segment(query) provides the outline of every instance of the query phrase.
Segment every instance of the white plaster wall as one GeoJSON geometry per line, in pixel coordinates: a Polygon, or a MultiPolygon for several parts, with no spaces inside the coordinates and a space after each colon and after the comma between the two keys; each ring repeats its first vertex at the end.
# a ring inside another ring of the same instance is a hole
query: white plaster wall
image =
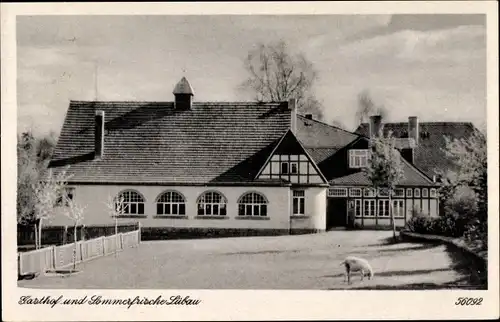
{"type": "MultiPolygon", "coordinates": [[[[293,229],[307,229],[326,230],[326,198],[327,188],[319,187],[313,187],[309,188],[305,188],[305,212],[304,217],[291,217],[291,225],[293,229]]],[[[292,207],[291,203],[292,201],[292,191],[290,191],[290,207],[292,207]]]]}
{"type": "MultiPolygon", "coordinates": [[[[83,224],[88,225],[99,225],[114,224],[114,220],[108,212],[105,204],[109,196],[114,197],[121,191],[130,189],[140,192],[145,198],[145,212],[146,218],[127,218],[119,219],[119,223],[141,222],[143,227],[171,227],[250,228],[289,229],[290,199],[290,187],[188,187],[180,186],[174,187],[166,186],[85,185],[75,186],[74,200],[78,203],[86,206],[83,224]],[[269,220],[248,220],[236,219],[238,212],[237,200],[245,193],[250,191],[256,191],[261,193],[269,200],[267,212],[269,220]],[[197,200],[201,193],[209,190],[221,192],[227,198],[227,219],[196,219],[197,213],[197,200]],[[187,219],[156,218],[156,198],[165,190],[174,190],[183,194],[186,199],[186,211],[187,219]]],[[[71,224],[62,214],[63,208],[59,208],[49,225],[66,225],[71,224]]],[[[310,209],[312,214],[314,209],[310,209]]]]}

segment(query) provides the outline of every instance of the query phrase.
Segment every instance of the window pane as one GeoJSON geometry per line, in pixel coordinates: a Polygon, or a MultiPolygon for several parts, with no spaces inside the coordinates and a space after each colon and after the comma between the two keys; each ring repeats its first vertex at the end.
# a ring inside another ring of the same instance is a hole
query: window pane
{"type": "Polygon", "coordinates": [[[212,213],[212,208],[210,204],[206,204],[205,207],[205,215],[211,215],[212,213]]]}
{"type": "Polygon", "coordinates": [[[157,213],[158,215],[162,215],[163,213],[163,204],[161,203],[157,203],[157,213]]]}
{"type": "Polygon", "coordinates": [[[304,208],[305,199],[301,198],[300,201],[300,214],[304,214],[305,212],[304,208]]]}
{"type": "Polygon", "coordinates": [[[132,213],[130,211],[130,204],[126,203],[123,206],[123,212],[124,214],[128,214],[132,213]]]}
{"type": "Polygon", "coordinates": [[[179,214],[178,209],[178,205],[176,204],[172,204],[171,207],[172,209],[171,210],[172,214],[177,215],[179,214]]]}
{"type": "Polygon", "coordinates": [[[131,203],[133,204],[130,204],[130,213],[132,214],[136,214],[137,212],[137,205],[135,203],[131,203]]]}
{"type": "Polygon", "coordinates": [[[265,205],[261,205],[261,216],[267,216],[267,205],[263,204],[265,205]]]}
{"type": "Polygon", "coordinates": [[[253,208],[253,215],[255,216],[259,216],[260,214],[260,206],[258,205],[254,205],[253,208]]]}
{"type": "Polygon", "coordinates": [[[204,205],[202,204],[201,203],[198,207],[198,215],[204,215],[204,205]]]}
{"type": "Polygon", "coordinates": [[[293,198],[293,209],[292,213],[294,214],[298,214],[298,200],[297,198],[293,198]]]}
{"type": "Polygon", "coordinates": [[[297,165],[296,163],[292,163],[291,166],[291,172],[292,174],[296,174],[297,172],[297,165]]]}
{"type": "Polygon", "coordinates": [[[166,215],[170,215],[171,213],[171,209],[170,204],[165,204],[165,213],[166,215]]]}
{"type": "Polygon", "coordinates": [[[284,174],[288,174],[288,164],[289,163],[283,162],[281,164],[281,173],[284,174]]]}
{"type": "Polygon", "coordinates": [[[220,214],[221,216],[225,216],[227,213],[226,205],[224,203],[222,206],[221,204],[220,210],[220,214]]]}
{"type": "Polygon", "coordinates": [[[185,204],[183,203],[181,204],[179,204],[179,214],[181,215],[185,215],[185,204]]]}
{"type": "Polygon", "coordinates": [[[245,205],[241,204],[239,204],[238,207],[238,215],[240,216],[244,216],[245,214],[245,205]]]}
{"type": "Polygon", "coordinates": [[[219,213],[219,206],[218,204],[214,204],[213,206],[213,210],[212,214],[214,215],[218,215],[219,213]]]}
{"type": "Polygon", "coordinates": [[[144,203],[139,203],[138,206],[138,214],[144,214],[144,203]]]}

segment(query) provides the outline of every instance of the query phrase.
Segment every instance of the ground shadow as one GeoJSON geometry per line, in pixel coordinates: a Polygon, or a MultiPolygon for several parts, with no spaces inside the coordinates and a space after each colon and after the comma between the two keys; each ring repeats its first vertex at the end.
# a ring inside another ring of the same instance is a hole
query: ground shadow
{"type": "Polygon", "coordinates": [[[487,290],[487,268],[476,258],[472,255],[461,250],[453,246],[447,245],[446,250],[453,264],[454,269],[462,275],[466,277],[468,284],[475,285],[483,287],[487,290]]]}
{"type": "MultiPolygon", "coordinates": [[[[401,270],[397,271],[391,271],[379,272],[375,273],[375,276],[384,277],[401,276],[405,276],[420,275],[429,274],[435,272],[441,272],[445,271],[454,270],[451,268],[443,268],[439,269],[431,269],[419,270],[405,271],[401,270]]],[[[327,278],[335,278],[339,277],[344,276],[344,273],[338,273],[340,274],[322,276],[322,277],[327,278]]]]}
{"type": "Polygon", "coordinates": [[[219,254],[223,256],[234,255],[249,255],[268,254],[273,254],[292,253],[296,253],[300,251],[301,250],[289,250],[285,251],[271,250],[267,250],[269,251],[265,251],[245,252],[241,252],[227,253],[219,254]]]}
{"type": "Polygon", "coordinates": [[[399,252],[412,251],[425,250],[437,247],[440,244],[423,244],[423,245],[411,247],[407,247],[394,249],[385,249],[377,250],[376,252],[384,253],[391,252],[399,252]]]}

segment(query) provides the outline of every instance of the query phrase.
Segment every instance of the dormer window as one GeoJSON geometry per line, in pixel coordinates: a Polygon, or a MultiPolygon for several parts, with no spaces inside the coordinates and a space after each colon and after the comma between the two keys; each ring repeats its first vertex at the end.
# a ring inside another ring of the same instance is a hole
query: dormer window
{"type": "Polygon", "coordinates": [[[350,168],[363,168],[367,166],[368,164],[369,150],[365,149],[361,150],[349,150],[349,164],[350,168]]]}

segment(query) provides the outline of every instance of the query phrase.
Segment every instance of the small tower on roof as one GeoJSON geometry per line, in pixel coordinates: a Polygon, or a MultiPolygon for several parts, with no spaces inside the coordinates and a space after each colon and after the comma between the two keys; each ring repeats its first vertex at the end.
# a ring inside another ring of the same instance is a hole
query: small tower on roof
{"type": "Polygon", "coordinates": [[[173,91],[175,98],[175,109],[180,110],[188,110],[192,108],[192,97],[194,96],[194,92],[190,84],[186,78],[182,76],[182,78],[176,85],[173,91]]]}

